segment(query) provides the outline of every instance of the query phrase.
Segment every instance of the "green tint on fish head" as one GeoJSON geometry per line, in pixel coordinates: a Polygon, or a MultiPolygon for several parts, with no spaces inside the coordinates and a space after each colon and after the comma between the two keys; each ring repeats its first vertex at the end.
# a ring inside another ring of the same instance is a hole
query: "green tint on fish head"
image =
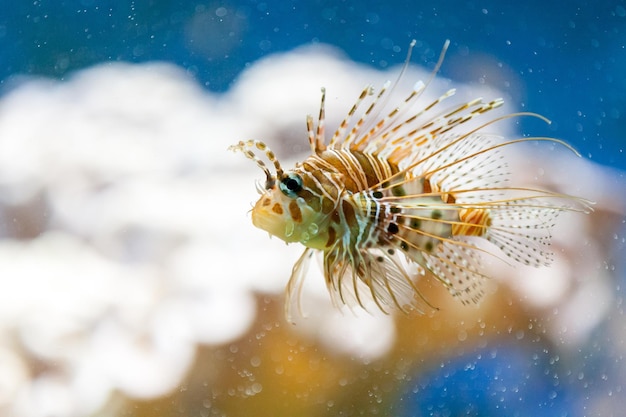
{"type": "Polygon", "coordinates": [[[252,221],[255,226],[287,242],[298,242],[308,247],[316,249],[325,249],[328,243],[328,238],[326,228],[329,216],[315,209],[304,196],[308,193],[306,185],[308,181],[307,174],[294,171],[283,174],[281,179],[266,183],[266,188],[252,210],[252,221]]]}

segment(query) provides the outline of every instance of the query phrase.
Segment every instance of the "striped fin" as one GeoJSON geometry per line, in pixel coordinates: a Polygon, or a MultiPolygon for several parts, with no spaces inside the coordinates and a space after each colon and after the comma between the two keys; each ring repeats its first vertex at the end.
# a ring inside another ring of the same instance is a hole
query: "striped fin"
{"type": "MultiPolygon", "coordinates": [[[[412,91],[399,106],[394,108],[383,118],[373,124],[373,120],[377,120],[377,117],[373,117],[368,121],[373,125],[363,134],[357,137],[358,131],[353,131],[346,139],[343,144],[344,148],[361,151],[370,146],[372,142],[379,142],[386,139],[389,134],[393,133],[416,118],[416,115],[411,116],[410,118],[398,123],[399,119],[409,107],[413,104],[426,87],[422,81],[416,83],[412,91]]],[[[385,87],[364,115],[361,120],[363,120],[377,103],[377,101],[385,91],[385,87]]]]}
{"type": "Polygon", "coordinates": [[[331,141],[334,148],[339,148],[344,149],[349,148],[352,141],[357,138],[363,126],[368,120],[377,118],[376,116],[371,114],[379,100],[385,93],[389,83],[385,83],[379,94],[375,97],[361,117],[356,122],[348,134],[344,136],[350,120],[353,116],[361,103],[369,95],[373,95],[373,90],[371,86],[367,86],[362,92],[357,101],[353,106],[345,119],[344,119],[335,133],[331,141]]]}
{"type": "Polygon", "coordinates": [[[367,250],[362,250],[355,254],[351,254],[344,252],[330,252],[325,254],[325,274],[328,290],[335,305],[346,305],[350,307],[358,306],[366,310],[373,305],[385,313],[389,313],[396,309],[406,312],[417,311],[422,314],[435,309],[423,296],[415,284],[416,276],[408,272],[408,265],[397,252],[387,251],[380,248],[374,248],[367,250]]]}
{"type": "Polygon", "coordinates": [[[422,110],[403,120],[404,115],[410,110],[435,77],[441,66],[450,43],[447,39],[444,45],[438,60],[427,82],[418,81],[409,94],[398,106],[393,108],[385,117],[381,116],[400,81],[408,68],[413,48],[416,43],[415,39],[410,44],[405,61],[400,72],[392,86],[390,81],[387,81],[351,129],[349,133],[345,134],[352,118],[368,95],[373,95],[373,90],[370,85],[365,88],[331,139],[331,148],[349,149],[355,151],[364,151],[367,147],[371,149],[373,142],[378,147],[392,135],[397,138],[396,132],[406,126],[414,126],[414,122],[420,114],[429,110],[444,99],[454,94],[454,90],[451,90],[427,106],[422,106],[422,110]]]}
{"type": "Polygon", "coordinates": [[[496,99],[489,102],[484,102],[479,98],[432,116],[425,120],[421,121],[417,118],[424,114],[453,93],[453,89],[416,114],[411,123],[404,123],[395,131],[393,136],[373,140],[365,151],[375,153],[395,164],[418,160],[432,155],[444,145],[452,144],[452,139],[460,137],[451,134],[453,129],[484,113],[500,107],[503,103],[502,99],[496,99]]]}

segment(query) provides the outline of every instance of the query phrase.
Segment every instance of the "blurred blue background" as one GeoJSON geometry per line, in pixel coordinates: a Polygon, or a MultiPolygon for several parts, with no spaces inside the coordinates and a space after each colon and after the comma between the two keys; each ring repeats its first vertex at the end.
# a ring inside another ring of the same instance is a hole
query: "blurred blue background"
{"type": "Polygon", "coordinates": [[[584,401],[579,402],[571,376],[555,365],[554,356],[545,348],[523,348],[513,345],[496,345],[440,365],[421,375],[418,382],[410,385],[410,389],[400,400],[401,415],[422,416],[465,416],[470,417],[493,416],[526,416],[543,417],[566,416],[574,417],[583,415],[580,411],[584,409],[584,401]]]}
{"type": "MultiPolygon", "coordinates": [[[[6,92],[16,76],[43,76],[61,79],[82,68],[108,61],[140,62],[162,60],[176,63],[193,75],[208,91],[225,92],[245,68],[263,56],[313,42],[333,44],[345,52],[349,58],[381,69],[403,62],[410,39],[418,39],[412,63],[432,66],[446,38],[453,41],[440,74],[464,82],[476,81],[482,71],[501,69],[500,75],[489,80],[513,97],[515,107],[546,115],[554,124],[535,129],[530,119],[520,119],[521,129],[562,138],[573,144],[584,156],[605,165],[626,169],[626,1],[464,1],[442,2],[433,0],[417,1],[213,1],[191,0],[157,1],[84,0],[80,1],[37,0],[24,2],[2,2],[0,9],[0,78],[6,92]]],[[[407,391],[399,400],[408,415],[577,415],[572,399],[585,389],[577,379],[581,372],[598,379],[611,374],[611,360],[600,347],[589,356],[603,359],[582,364],[579,370],[559,370],[541,344],[536,353],[509,346],[478,351],[434,369],[417,383],[408,383],[407,391]],[[446,398],[461,386],[469,388],[461,392],[473,398],[470,410],[464,397],[446,398]],[[563,377],[554,376],[556,371],[565,373],[563,377]],[[535,363],[526,359],[534,354],[535,363]]]]}
{"type": "MultiPolygon", "coordinates": [[[[510,90],[515,106],[543,114],[553,121],[549,134],[570,141],[584,155],[600,163],[626,168],[626,155],[624,150],[626,97],[626,2],[613,0],[585,1],[553,1],[529,0],[521,2],[483,1],[321,1],[263,1],[149,0],[141,1],[87,0],[77,1],[36,0],[25,2],[2,2],[0,9],[0,80],[16,74],[41,75],[61,78],[78,69],[104,61],[119,60],[135,62],[162,60],[174,62],[185,68],[211,91],[225,91],[243,69],[262,56],[312,42],[330,43],[342,49],[352,59],[378,68],[403,62],[409,41],[414,38],[419,41],[413,60],[416,64],[432,63],[446,38],[453,41],[441,75],[464,81],[476,81],[477,72],[465,70],[463,63],[483,62],[483,72],[496,68],[508,68],[523,88],[506,78],[497,87],[510,90]]],[[[533,120],[520,120],[527,131],[533,120]]]]}

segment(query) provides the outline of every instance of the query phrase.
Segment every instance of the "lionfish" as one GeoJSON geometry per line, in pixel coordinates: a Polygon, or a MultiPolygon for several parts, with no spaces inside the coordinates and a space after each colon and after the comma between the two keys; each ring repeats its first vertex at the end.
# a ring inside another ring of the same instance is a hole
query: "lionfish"
{"type": "Polygon", "coordinates": [[[419,81],[404,100],[387,113],[381,114],[384,106],[409,64],[413,42],[394,86],[388,81],[376,95],[370,85],[364,89],[327,144],[325,137],[325,91],[323,87],[317,126],[309,114],[306,120],[311,155],[286,172],[266,143],[255,140],[242,141],[228,149],[243,153],[264,171],[265,184],[256,183],[260,198],[252,210],[252,224],[289,243],[298,241],[306,248],[294,266],[286,291],[285,313],[290,320],[294,303],[300,308],[300,293],[309,262],[315,252],[321,254],[326,284],[334,304],[366,307],[365,299],[372,300],[383,313],[394,309],[423,312],[434,309],[416,285],[421,276],[431,276],[464,304],[477,303],[484,292],[482,285],[486,278],[480,260],[483,253],[495,255],[481,241],[489,242],[517,263],[536,266],[548,265],[551,261],[549,246],[550,232],[559,213],[570,210],[587,211],[576,207],[586,200],[545,190],[510,186],[506,161],[500,149],[526,141],[546,141],[562,145],[577,153],[562,140],[542,137],[528,137],[506,140],[482,132],[483,128],[505,118],[524,116],[543,117],[533,113],[514,113],[490,120],[475,128],[464,128],[465,123],[501,106],[504,100],[498,98],[488,102],[480,98],[443,110],[441,103],[455,93],[454,88],[416,110],[411,110],[441,66],[449,41],[445,44],[428,83],[419,81]],[[274,173],[254,152],[259,150],[273,166],[274,173]],[[359,119],[355,114],[368,102],[359,119]]]}

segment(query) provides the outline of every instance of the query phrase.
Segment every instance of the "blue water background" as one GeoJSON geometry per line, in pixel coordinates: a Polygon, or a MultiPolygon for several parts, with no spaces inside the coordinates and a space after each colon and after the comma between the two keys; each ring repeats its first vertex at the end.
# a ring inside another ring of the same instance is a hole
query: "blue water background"
{"type": "MultiPolygon", "coordinates": [[[[141,1],[93,0],[71,1],[36,0],[14,2],[4,1],[0,7],[0,81],[16,74],[35,74],[63,78],[73,71],[104,61],[118,60],[136,62],[163,60],[174,62],[187,69],[210,91],[225,91],[247,65],[270,53],[289,50],[309,42],[325,42],[341,48],[352,59],[379,68],[403,62],[409,40],[418,39],[414,62],[431,65],[446,38],[452,40],[448,59],[460,65],[444,65],[440,74],[464,81],[475,77],[475,72],[463,70],[463,61],[473,63],[487,54],[495,62],[484,62],[486,72],[500,64],[510,69],[523,84],[521,94],[518,86],[497,85],[503,89],[510,88],[515,106],[543,114],[554,121],[547,133],[571,142],[584,155],[600,163],[626,168],[626,122],[626,1],[457,1],[445,2],[432,0],[418,1],[249,1],[153,0],[141,1]]],[[[546,134],[545,129],[529,119],[520,121],[522,128],[535,134],[546,134]]]]}
{"type": "MultiPolygon", "coordinates": [[[[514,97],[514,106],[539,113],[553,120],[552,126],[539,128],[536,121],[521,119],[521,130],[565,139],[593,161],[626,170],[626,1],[433,1],[222,1],[140,1],[98,0],[67,1],[42,0],[38,1],[4,1],[0,7],[0,79],[8,90],[12,77],[18,75],[42,75],[61,79],[82,68],[106,61],[142,62],[161,59],[185,67],[208,91],[225,92],[247,66],[267,54],[288,50],[312,42],[331,43],[344,51],[349,58],[380,69],[403,62],[410,39],[418,39],[413,62],[432,66],[446,38],[452,41],[448,56],[440,74],[462,81],[473,81],[475,71],[464,71],[463,62],[484,62],[485,69],[508,68],[516,82],[510,85],[505,80],[498,86],[514,97]]],[[[608,391],[616,382],[611,375],[611,361],[603,345],[592,345],[591,360],[558,378],[559,367],[541,344],[527,348],[488,348],[434,367],[415,383],[407,382],[406,392],[399,396],[397,409],[405,415],[581,415],[585,405],[574,401],[608,391]],[[593,389],[577,380],[582,373],[587,381],[600,381],[593,389]],[[455,391],[472,398],[449,397],[455,391]]]]}

